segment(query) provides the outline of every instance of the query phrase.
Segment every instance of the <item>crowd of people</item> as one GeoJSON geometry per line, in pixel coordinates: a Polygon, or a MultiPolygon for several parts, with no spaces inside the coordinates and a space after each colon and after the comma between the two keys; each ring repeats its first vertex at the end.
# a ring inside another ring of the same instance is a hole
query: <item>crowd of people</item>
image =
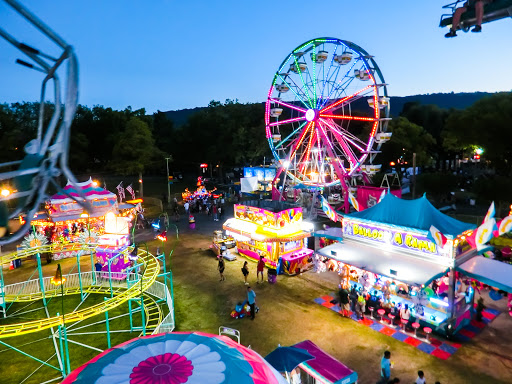
{"type": "MultiPolygon", "coordinates": [[[[209,197],[207,196],[203,198],[197,198],[193,200],[188,200],[184,201],[183,205],[186,217],[194,213],[205,214],[209,217],[212,217],[213,221],[219,221],[223,219],[225,211],[224,205],[225,201],[223,197],[218,198],[209,197]]],[[[172,209],[175,219],[175,221],[179,221],[180,215],[180,210],[178,202],[176,198],[174,198],[172,209]]]]}

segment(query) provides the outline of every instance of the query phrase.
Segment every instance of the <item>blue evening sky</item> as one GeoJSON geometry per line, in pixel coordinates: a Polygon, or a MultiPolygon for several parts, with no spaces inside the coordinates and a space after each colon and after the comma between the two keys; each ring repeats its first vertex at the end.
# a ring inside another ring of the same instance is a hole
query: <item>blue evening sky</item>
{"type": "MultiPolygon", "coordinates": [[[[437,92],[508,91],[512,90],[512,77],[508,68],[512,60],[510,41],[512,34],[512,18],[484,24],[482,34],[461,33],[454,39],[443,38],[447,30],[438,27],[443,5],[450,1],[444,0],[366,0],[282,1],[142,0],[89,0],[85,1],[55,0],[22,0],[24,4],[76,48],[80,67],[80,103],[90,106],[101,105],[122,109],[129,105],[136,109],[145,107],[148,112],[172,110],[205,106],[212,100],[237,99],[241,102],[264,102],[277,67],[292,50],[304,42],[317,37],[334,37],[354,42],[374,56],[384,75],[390,96],[398,96],[437,92]]],[[[4,41],[0,39],[0,102],[33,101],[38,99],[41,75],[14,63],[15,59],[24,57],[4,41]]],[[[40,48],[51,45],[33,34],[25,22],[11,11],[4,3],[0,3],[0,26],[26,43],[40,48]]]]}

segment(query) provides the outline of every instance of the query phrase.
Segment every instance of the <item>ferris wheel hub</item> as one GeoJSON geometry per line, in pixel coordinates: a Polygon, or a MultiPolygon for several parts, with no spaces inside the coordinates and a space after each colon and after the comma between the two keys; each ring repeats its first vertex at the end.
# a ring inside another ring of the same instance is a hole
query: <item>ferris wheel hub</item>
{"type": "Polygon", "coordinates": [[[315,109],[308,109],[306,112],[305,116],[306,120],[310,122],[313,121],[317,120],[319,116],[319,111],[315,109]]]}

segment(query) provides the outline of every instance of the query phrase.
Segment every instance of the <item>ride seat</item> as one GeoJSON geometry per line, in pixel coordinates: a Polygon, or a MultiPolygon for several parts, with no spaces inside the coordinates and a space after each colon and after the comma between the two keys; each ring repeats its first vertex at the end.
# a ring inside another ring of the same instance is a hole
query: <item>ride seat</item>
{"type": "MultiPolygon", "coordinates": [[[[508,17],[512,17],[512,0],[495,0],[492,2],[484,5],[484,14],[482,24],[508,17]]],[[[461,15],[460,27],[459,28],[466,32],[473,26],[476,24],[476,14],[475,9],[472,7],[461,15]]],[[[453,13],[457,7],[457,5],[461,1],[457,1],[442,8],[452,8],[452,14],[445,14],[441,16],[440,27],[447,27],[452,25],[453,21],[453,13]]]]}

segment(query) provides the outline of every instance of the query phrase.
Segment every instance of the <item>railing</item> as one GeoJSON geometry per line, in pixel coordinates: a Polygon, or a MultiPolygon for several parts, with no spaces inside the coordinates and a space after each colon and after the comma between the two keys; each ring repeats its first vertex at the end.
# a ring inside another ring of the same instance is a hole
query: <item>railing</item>
{"type": "MultiPolygon", "coordinates": [[[[64,283],[63,290],[65,294],[71,292],[76,293],[77,289],[80,289],[80,278],[82,283],[82,287],[86,292],[88,287],[110,287],[109,275],[112,277],[112,287],[128,289],[127,276],[131,286],[140,284],[140,275],[133,273],[128,274],[116,272],[94,271],[65,275],[66,280],[64,283]]],[[[22,283],[17,283],[4,286],[5,298],[7,302],[34,300],[43,297],[39,278],[22,283]]],[[[171,332],[175,326],[172,300],[168,286],[156,280],[152,285],[144,292],[166,302],[168,314],[164,318],[152,334],[164,332],[171,332]]],[[[51,283],[51,277],[44,277],[43,282],[44,296],[47,297],[57,296],[61,294],[60,287],[57,287],[51,283]]]]}
{"type": "Polygon", "coordinates": [[[164,318],[159,325],[153,332],[153,334],[161,333],[166,332],[173,332],[175,325],[172,299],[168,287],[163,283],[158,281],[154,281],[156,282],[145,292],[151,295],[165,301],[167,304],[167,308],[169,312],[164,318]]]}

